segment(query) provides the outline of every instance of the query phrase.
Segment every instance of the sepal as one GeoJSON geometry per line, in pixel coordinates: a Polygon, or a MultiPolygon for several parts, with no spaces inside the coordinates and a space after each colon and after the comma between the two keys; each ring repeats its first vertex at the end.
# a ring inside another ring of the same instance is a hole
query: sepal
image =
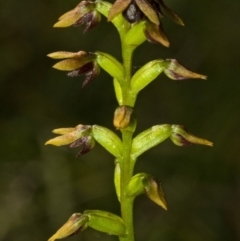
{"type": "Polygon", "coordinates": [[[135,137],[133,140],[131,152],[131,155],[132,159],[136,159],[139,156],[146,151],[162,142],[166,139],[171,135],[171,125],[165,124],[163,125],[157,125],[150,128],[144,131],[135,137]]]}
{"type": "Polygon", "coordinates": [[[102,68],[114,78],[115,78],[120,81],[121,80],[124,78],[124,69],[121,63],[116,59],[112,56],[106,53],[100,52],[95,52],[96,56],[97,56],[96,59],[97,62],[101,67],[102,68]]]}
{"type": "Polygon", "coordinates": [[[82,231],[87,228],[88,224],[89,218],[87,215],[79,213],[74,213],[69,219],[54,235],[47,240],[49,241],[53,241],[57,239],[62,239],[76,234],[80,231],[82,231]]]}
{"type": "Polygon", "coordinates": [[[148,197],[154,202],[158,205],[162,207],[163,209],[167,210],[167,205],[164,193],[160,183],[152,175],[145,173],[139,173],[132,177],[126,189],[126,194],[130,197],[134,197],[134,198],[141,194],[145,192],[148,197]]]}
{"type": "Polygon", "coordinates": [[[172,133],[170,137],[170,138],[175,145],[180,146],[185,146],[195,144],[211,146],[213,146],[213,143],[209,141],[195,136],[186,131],[186,130],[183,126],[179,125],[173,125],[171,126],[172,130],[172,133]]]}
{"type": "Polygon", "coordinates": [[[92,128],[92,134],[95,140],[101,145],[109,152],[114,156],[118,158],[121,157],[122,151],[122,143],[120,139],[115,133],[108,129],[104,127],[96,125],[93,125],[92,128]]]}
{"type": "Polygon", "coordinates": [[[94,229],[99,231],[107,233],[111,235],[116,235],[121,236],[126,235],[126,229],[124,221],[118,216],[109,212],[98,210],[88,210],[84,211],[84,215],[87,215],[89,218],[88,225],[94,229]]]}
{"type": "Polygon", "coordinates": [[[133,92],[137,94],[138,92],[144,88],[155,79],[156,79],[159,74],[164,70],[164,61],[161,59],[157,59],[159,60],[153,60],[146,64],[137,71],[133,76],[131,80],[131,88],[133,92]]]}

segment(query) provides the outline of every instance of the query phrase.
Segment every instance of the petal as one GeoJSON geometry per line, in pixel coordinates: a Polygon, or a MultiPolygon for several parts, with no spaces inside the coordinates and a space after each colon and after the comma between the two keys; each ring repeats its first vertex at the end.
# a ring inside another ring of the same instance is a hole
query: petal
{"type": "Polygon", "coordinates": [[[140,9],[151,22],[157,25],[159,25],[160,24],[157,12],[156,12],[152,6],[148,1],[144,0],[135,0],[136,3],[140,9]]]}
{"type": "Polygon", "coordinates": [[[54,129],[52,132],[56,134],[63,135],[71,132],[75,130],[75,128],[57,128],[59,129],[54,129]]]}
{"type": "Polygon", "coordinates": [[[112,6],[109,12],[108,17],[108,21],[112,21],[117,15],[121,13],[128,7],[132,0],[117,0],[112,6]]]}

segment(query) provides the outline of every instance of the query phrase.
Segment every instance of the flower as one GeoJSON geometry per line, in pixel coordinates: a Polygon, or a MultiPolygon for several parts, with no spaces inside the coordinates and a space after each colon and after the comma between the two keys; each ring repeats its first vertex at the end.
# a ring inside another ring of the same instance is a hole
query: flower
{"type": "Polygon", "coordinates": [[[74,148],[77,147],[82,146],[82,148],[79,153],[78,151],[77,157],[79,157],[88,152],[95,146],[95,141],[93,137],[91,135],[91,126],[87,125],[82,125],[80,124],[73,128],[63,128],[55,129],[54,128],[53,133],[62,135],[49,140],[44,144],[46,145],[50,144],[55,146],[70,145],[70,148],[74,148]]]}
{"type": "Polygon", "coordinates": [[[85,24],[86,24],[86,28],[84,29],[84,33],[96,26],[100,21],[101,20],[101,16],[99,12],[95,10],[95,3],[91,1],[82,1],[72,10],[69,11],[61,16],[60,16],[59,20],[55,25],[54,23],[54,27],[60,27],[79,26],[85,24]]]}
{"type": "Polygon", "coordinates": [[[85,79],[82,85],[82,87],[83,87],[95,78],[100,72],[100,68],[96,61],[95,62],[96,57],[97,56],[93,53],[83,51],[75,52],[58,51],[47,55],[50,57],[56,59],[65,59],[55,64],[53,68],[59,69],[57,70],[69,71],[68,76],[72,77],[79,76],[83,74],[85,74],[85,79]]]}
{"type": "Polygon", "coordinates": [[[142,20],[147,20],[144,31],[146,37],[149,42],[155,43],[157,42],[162,44],[167,47],[170,45],[168,39],[163,30],[160,19],[165,16],[164,14],[168,15],[173,21],[180,25],[184,25],[183,21],[178,17],[176,13],[166,6],[162,0],[117,0],[110,9],[108,19],[110,21],[115,18],[118,14],[122,13],[125,19],[129,22],[133,24],[141,21],[142,20]]]}

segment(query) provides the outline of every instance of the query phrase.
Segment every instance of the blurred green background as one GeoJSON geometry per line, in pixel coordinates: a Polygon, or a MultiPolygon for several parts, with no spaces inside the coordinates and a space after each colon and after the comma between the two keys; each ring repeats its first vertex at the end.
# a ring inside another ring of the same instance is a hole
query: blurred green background
{"type": "MultiPolygon", "coordinates": [[[[44,146],[45,141],[53,137],[50,130],[61,127],[72,127],[78,124],[99,124],[113,129],[112,122],[113,111],[117,106],[110,77],[103,70],[98,78],[82,89],[81,86],[83,78],[68,78],[64,73],[50,68],[56,62],[46,57],[48,53],[60,50],[75,51],[81,50],[92,51],[98,50],[107,52],[121,59],[117,32],[111,24],[107,24],[105,19],[94,29],[83,36],[81,28],[54,29],[52,26],[60,15],[76,6],[79,1],[47,0],[9,0],[0,2],[0,20],[1,24],[0,51],[1,60],[0,69],[0,141],[1,147],[0,170],[0,241],[39,241],[46,240],[75,212],[81,212],[86,209],[103,209],[119,214],[119,207],[113,185],[113,157],[98,145],[88,154],[78,159],[74,158],[78,150],[61,147],[44,146]]],[[[171,41],[171,47],[167,49],[159,45],[145,43],[137,49],[134,58],[134,69],[137,69],[148,61],[158,58],[176,58],[185,66],[197,72],[208,75],[208,81],[194,80],[179,82],[171,81],[162,75],[147,87],[139,96],[136,108],[138,123],[137,133],[153,125],[165,123],[183,124],[194,134],[214,142],[214,148],[198,146],[180,148],[172,144],[169,140],[149,151],[139,158],[135,172],[148,172],[161,180],[167,197],[169,211],[165,212],[143,195],[135,200],[135,213],[136,241],[240,241],[240,133],[239,129],[240,115],[240,46],[239,15],[240,1],[215,1],[165,0],[166,4],[174,9],[182,18],[186,25],[183,29],[167,19],[163,20],[164,27],[171,41]]],[[[68,240],[107,241],[116,240],[116,238],[90,229],[68,240]]]]}

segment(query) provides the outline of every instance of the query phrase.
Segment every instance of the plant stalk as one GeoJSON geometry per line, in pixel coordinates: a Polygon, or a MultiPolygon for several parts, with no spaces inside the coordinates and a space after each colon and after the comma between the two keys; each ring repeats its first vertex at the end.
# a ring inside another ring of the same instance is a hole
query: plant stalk
{"type": "MultiPolygon", "coordinates": [[[[126,130],[122,130],[123,153],[122,160],[120,165],[121,169],[121,192],[120,190],[121,196],[120,200],[121,206],[121,215],[126,225],[127,229],[127,235],[123,236],[119,236],[120,241],[134,241],[133,213],[133,203],[134,199],[130,197],[127,197],[125,191],[128,184],[133,174],[134,166],[130,156],[132,143],[132,139],[133,131],[126,130]]],[[[132,98],[131,93],[131,88],[130,83],[132,72],[132,56],[134,48],[130,46],[127,46],[122,43],[122,51],[123,63],[125,74],[125,78],[123,84],[123,91],[122,89],[123,97],[123,104],[129,106],[134,107],[135,99],[132,98]]]]}

